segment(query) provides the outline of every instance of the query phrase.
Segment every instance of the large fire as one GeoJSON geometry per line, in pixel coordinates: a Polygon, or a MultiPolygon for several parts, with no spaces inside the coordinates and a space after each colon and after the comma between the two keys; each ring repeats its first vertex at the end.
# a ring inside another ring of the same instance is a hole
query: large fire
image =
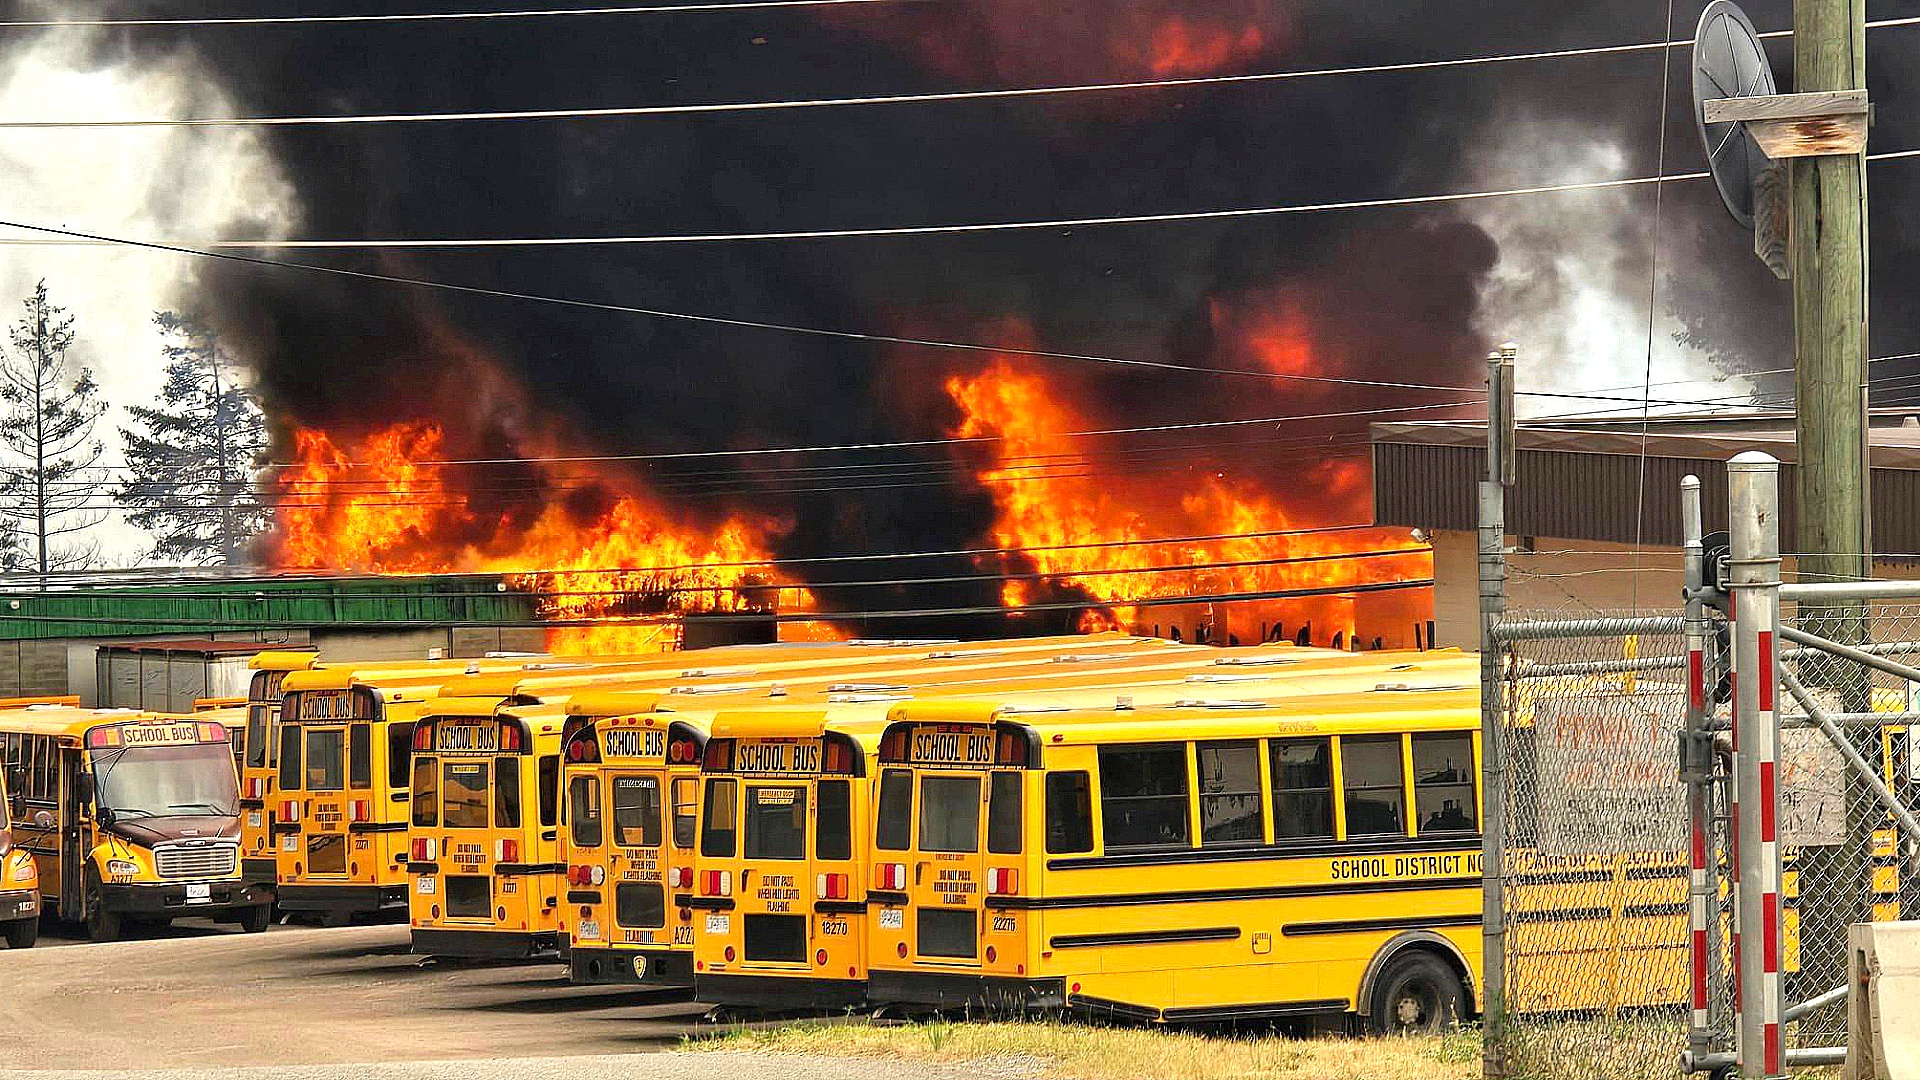
{"type": "MultiPolygon", "coordinates": [[[[346,444],[321,430],[301,429],[293,437],[297,463],[281,475],[274,542],[277,565],[390,573],[468,572],[506,574],[511,585],[539,595],[542,616],[563,623],[600,619],[598,625],[561,625],[549,630],[548,647],[559,652],[632,653],[658,650],[675,642],[668,613],[747,610],[770,606],[807,611],[812,599],[805,589],[781,586],[765,569],[772,545],[786,526],[779,519],[734,513],[715,523],[683,523],[636,481],[603,470],[591,477],[592,498],[580,498],[579,463],[516,462],[533,473],[520,481],[522,489],[547,495],[534,513],[517,515],[485,507],[487,491],[454,482],[445,463],[445,432],[436,422],[399,422],[346,444]]],[[[507,483],[496,475],[481,484],[507,483]]]]}
{"type": "MultiPolygon", "coordinates": [[[[954,436],[990,440],[978,478],[995,500],[994,542],[1005,549],[1029,549],[994,565],[1036,576],[1011,578],[1002,584],[1002,601],[1013,608],[1074,592],[1098,603],[1081,617],[1081,629],[1153,630],[1158,608],[1129,603],[1143,599],[1339,588],[1431,577],[1431,551],[1402,531],[1368,529],[1283,536],[1256,535],[1334,525],[1366,483],[1365,466],[1353,460],[1301,461],[1287,479],[1299,494],[1289,500],[1266,486],[1212,465],[1168,473],[1087,459],[1088,439],[1064,434],[1100,427],[1065,403],[1049,379],[1003,355],[978,372],[950,376],[944,388],[962,415],[954,436]],[[1115,542],[1203,536],[1223,539],[1118,546],[1115,542]],[[1365,558],[1324,558],[1366,552],[1365,558]]],[[[1243,602],[1209,616],[1223,641],[1227,634],[1298,637],[1302,630],[1316,643],[1352,642],[1355,631],[1352,595],[1243,602]]],[[[1431,595],[1424,588],[1396,602],[1406,626],[1423,618],[1431,595]]]]}

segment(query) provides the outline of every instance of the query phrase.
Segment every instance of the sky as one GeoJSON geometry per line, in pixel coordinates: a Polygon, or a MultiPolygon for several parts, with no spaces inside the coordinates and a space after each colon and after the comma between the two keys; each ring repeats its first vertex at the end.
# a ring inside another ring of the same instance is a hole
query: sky
{"type": "MultiPolygon", "coordinates": [[[[1100,95],[640,119],[334,127],[0,130],[0,218],[143,239],[541,236],[834,228],[1092,216],[1401,197],[1697,171],[1685,48],[1448,69],[1100,95]]],[[[1691,183],[1421,207],[1003,234],[473,252],[288,254],[313,263],[499,289],[810,326],[1216,364],[1245,363],[1263,312],[1299,312],[1318,373],[1372,380],[1471,382],[1487,347],[1509,338],[1522,344],[1521,389],[1635,389],[1651,374],[1658,397],[1693,400],[1775,388],[1789,355],[1787,291],[1761,268],[1708,184],[1691,183]]],[[[817,98],[1320,68],[1627,44],[1690,37],[1700,0],[1443,3],[1433,0],[903,0],[837,8],[445,22],[167,28],[0,28],[0,120],[513,109],[817,98]]],[[[77,318],[78,354],[116,405],[150,402],[160,383],[154,310],[203,311],[250,368],[282,438],[296,425],[363,427],[423,411],[497,408],[470,386],[470,358],[483,355],[530,403],[520,423],[557,425],[578,445],[624,453],[940,436],[952,421],[925,395],[962,357],[421,290],[129,249],[0,245],[0,303],[42,278],[77,318]]],[[[1920,313],[1911,294],[1917,163],[1874,168],[1874,355],[1920,352],[1920,313]]],[[[1061,386],[1103,418],[1148,423],[1219,419],[1251,406],[1217,380],[1096,374],[1066,364],[1061,386]]],[[[1876,152],[1920,145],[1920,126],[1902,117],[1920,48],[1920,27],[1872,32],[1876,152]]],[[[874,544],[956,542],[981,530],[977,493],[955,492],[949,523],[911,522],[914,495],[872,494],[858,530],[874,544]]],[[[15,3],[6,18],[180,14],[181,5],[15,3]]],[[[843,508],[801,504],[793,545],[814,551],[847,541],[843,508]]],[[[192,4],[195,14],[335,14],[372,10],[366,3],[192,4]]],[[[1401,403],[1376,391],[1301,392],[1300,402],[1348,410],[1401,403]]],[[[142,556],[141,534],[114,521],[98,537],[116,562],[142,556]]],[[[1762,30],[1786,26],[1789,2],[1749,4],[1762,30]]],[[[442,0],[406,10],[480,10],[528,5],[442,0]]],[[[1920,2],[1874,4],[1873,19],[1920,14],[1920,2]]],[[[1787,86],[1791,55],[1776,42],[1773,56],[1787,86]]]]}

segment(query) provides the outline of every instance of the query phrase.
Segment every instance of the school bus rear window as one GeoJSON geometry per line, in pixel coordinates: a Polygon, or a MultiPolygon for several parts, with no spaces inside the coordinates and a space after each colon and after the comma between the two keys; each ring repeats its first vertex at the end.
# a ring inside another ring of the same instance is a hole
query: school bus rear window
{"type": "Polygon", "coordinates": [[[805,847],[807,806],[807,788],[800,786],[778,785],[755,785],[748,788],[745,818],[745,857],[751,859],[801,859],[806,857],[805,847]]]}
{"type": "Polygon", "coordinates": [[[979,851],[980,799],[981,780],[977,775],[958,776],[926,775],[921,778],[920,847],[922,851],[949,853],[973,853],[979,851]]]}
{"type": "Polygon", "coordinates": [[[518,757],[502,756],[494,760],[494,828],[511,829],[521,827],[520,761],[518,757]]]}
{"type": "Polygon", "coordinates": [[[602,845],[604,834],[598,777],[577,775],[569,781],[567,814],[572,842],[581,847],[597,847],[602,845]]]}
{"type": "Polygon", "coordinates": [[[339,791],[344,789],[344,731],[339,729],[307,729],[305,733],[306,779],[305,788],[309,791],[322,792],[339,791]]]}
{"type": "Polygon", "coordinates": [[[1021,854],[1023,847],[1022,836],[1023,816],[1022,812],[1024,775],[1016,772],[1000,771],[991,775],[988,806],[988,850],[995,854],[1021,854]]]}
{"type": "Polygon", "coordinates": [[[737,781],[730,778],[720,778],[707,781],[700,854],[704,857],[733,858],[736,850],[736,813],[737,781]]]}
{"type": "Polygon", "coordinates": [[[482,829],[487,827],[487,813],[488,801],[486,762],[448,762],[443,763],[443,783],[442,814],[444,827],[482,829]]]}
{"type": "Polygon", "coordinates": [[[438,802],[438,776],[439,764],[436,759],[423,757],[415,760],[413,768],[413,778],[411,794],[412,806],[411,820],[414,825],[431,828],[439,825],[438,802]]]}
{"type": "Polygon", "coordinates": [[[845,780],[821,780],[817,785],[818,802],[815,831],[815,857],[824,860],[844,860],[852,857],[851,784],[845,780]]]}
{"type": "Polygon", "coordinates": [[[658,778],[650,776],[617,776],[612,781],[614,844],[624,847],[657,847],[661,844],[660,797],[658,778]]]}
{"type": "Polygon", "coordinates": [[[888,769],[883,771],[880,784],[875,841],[876,847],[882,850],[905,850],[910,847],[912,822],[911,802],[912,798],[912,775],[906,769],[888,769]]]}

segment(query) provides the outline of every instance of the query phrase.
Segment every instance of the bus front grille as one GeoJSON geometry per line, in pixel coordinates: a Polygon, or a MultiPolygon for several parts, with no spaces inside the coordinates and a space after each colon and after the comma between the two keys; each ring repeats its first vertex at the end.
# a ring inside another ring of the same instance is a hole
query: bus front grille
{"type": "Polygon", "coordinates": [[[155,869],[162,879],[229,877],[235,874],[238,868],[239,850],[237,845],[226,843],[196,845],[174,844],[155,847],[155,869]]]}

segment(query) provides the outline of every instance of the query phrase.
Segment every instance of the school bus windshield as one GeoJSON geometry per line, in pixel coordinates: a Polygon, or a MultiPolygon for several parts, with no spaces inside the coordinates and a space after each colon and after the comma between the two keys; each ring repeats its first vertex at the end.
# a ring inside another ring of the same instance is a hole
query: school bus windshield
{"type": "Polygon", "coordinates": [[[236,816],[238,792],[228,743],[223,742],[186,745],[133,747],[94,753],[98,804],[119,816],[152,817],[207,815],[236,816]]]}

